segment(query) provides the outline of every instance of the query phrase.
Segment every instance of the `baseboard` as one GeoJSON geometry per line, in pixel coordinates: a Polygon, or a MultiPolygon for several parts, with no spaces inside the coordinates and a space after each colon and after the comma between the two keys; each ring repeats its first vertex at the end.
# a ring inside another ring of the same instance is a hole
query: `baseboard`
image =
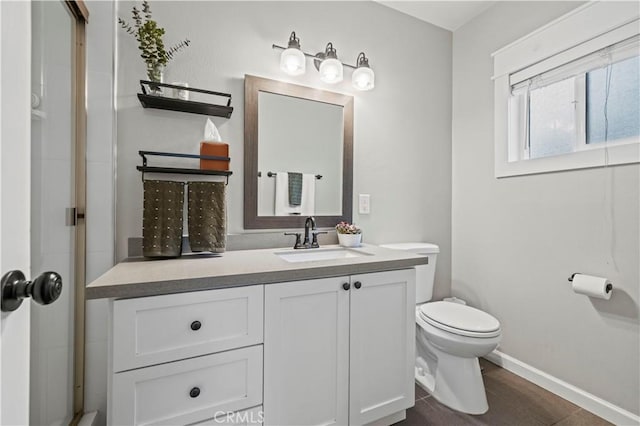
{"type": "Polygon", "coordinates": [[[581,389],[546,373],[521,361],[499,351],[496,350],[485,356],[486,359],[527,380],[559,396],[604,419],[616,425],[640,425],[640,417],[581,389]]]}

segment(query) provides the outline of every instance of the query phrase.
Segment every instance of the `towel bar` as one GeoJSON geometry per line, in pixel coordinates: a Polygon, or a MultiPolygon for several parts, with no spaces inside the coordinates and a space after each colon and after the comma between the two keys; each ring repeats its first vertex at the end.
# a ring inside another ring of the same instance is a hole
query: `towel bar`
{"type": "MultiPolygon", "coordinates": [[[[268,171],[267,174],[268,177],[275,177],[276,175],[276,173],[274,172],[268,171]]],[[[318,180],[322,179],[323,176],[319,174],[316,174],[315,177],[318,180]]],[[[260,171],[258,171],[258,177],[262,177],[262,172],[260,171]]]]}

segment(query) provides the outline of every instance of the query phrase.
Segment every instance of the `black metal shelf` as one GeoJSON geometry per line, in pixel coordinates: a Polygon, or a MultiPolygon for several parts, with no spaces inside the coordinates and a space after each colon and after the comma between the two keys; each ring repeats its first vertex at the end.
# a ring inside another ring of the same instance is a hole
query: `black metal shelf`
{"type": "Polygon", "coordinates": [[[173,153],[150,151],[139,151],[139,154],[142,158],[143,163],[142,166],[136,166],[136,169],[142,173],[142,178],[144,181],[144,173],[162,173],[179,174],[202,175],[210,175],[225,176],[228,185],[228,178],[233,172],[229,170],[221,170],[201,169],[173,167],[169,167],[147,166],[147,156],[157,156],[181,158],[188,158],[209,160],[230,161],[230,157],[212,156],[193,154],[173,153]]]}
{"type": "Polygon", "coordinates": [[[211,170],[203,169],[179,168],[167,167],[141,166],[136,166],[136,169],[142,172],[165,173],[183,174],[204,175],[213,175],[228,176],[232,175],[232,171],[211,170]]]}
{"type": "Polygon", "coordinates": [[[231,117],[233,110],[231,106],[231,94],[181,86],[144,80],[140,80],[140,85],[143,93],[137,95],[139,100],[144,108],[151,108],[168,110],[229,118],[231,117]],[[215,96],[228,98],[226,105],[213,104],[209,103],[179,99],[159,95],[149,94],[147,88],[151,89],[153,87],[159,87],[163,88],[183,90],[215,96]]]}

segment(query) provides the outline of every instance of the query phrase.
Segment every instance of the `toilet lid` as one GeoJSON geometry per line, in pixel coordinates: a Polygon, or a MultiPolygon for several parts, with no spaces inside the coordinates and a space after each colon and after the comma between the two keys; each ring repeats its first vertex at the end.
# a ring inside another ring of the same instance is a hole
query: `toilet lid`
{"type": "Polygon", "coordinates": [[[475,308],[461,304],[443,301],[424,303],[420,308],[420,314],[423,319],[430,324],[440,329],[464,336],[477,337],[493,337],[500,334],[500,324],[498,320],[487,313],[475,308]]]}

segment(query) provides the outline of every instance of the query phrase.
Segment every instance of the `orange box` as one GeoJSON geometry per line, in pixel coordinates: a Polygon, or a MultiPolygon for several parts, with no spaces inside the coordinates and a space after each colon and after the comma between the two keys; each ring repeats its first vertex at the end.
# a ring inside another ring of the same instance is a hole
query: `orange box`
{"type": "MultiPolygon", "coordinates": [[[[229,157],[229,147],[227,143],[219,142],[201,142],[200,149],[200,155],[224,157],[229,157]]],[[[210,160],[200,159],[200,169],[215,170],[229,170],[229,160],[210,160]]]]}

